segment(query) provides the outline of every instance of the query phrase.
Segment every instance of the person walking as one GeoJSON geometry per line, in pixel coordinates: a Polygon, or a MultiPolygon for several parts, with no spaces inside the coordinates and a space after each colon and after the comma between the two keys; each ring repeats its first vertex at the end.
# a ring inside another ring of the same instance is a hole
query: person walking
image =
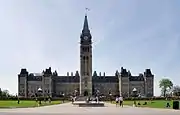
{"type": "Polygon", "coordinates": [[[119,98],[117,96],[115,100],[116,102],[116,108],[118,106],[119,98]]]}
{"type": "Polygon", "coordinates": [[[72,105],[74,102],[74,98],[75,97],[71,96],[72,105]]]}
{"type": "Polygon", "coordinates": [[[123,107],[123,97],[121,96],[120,95],[119,100],[120,106],[123,107]]]}

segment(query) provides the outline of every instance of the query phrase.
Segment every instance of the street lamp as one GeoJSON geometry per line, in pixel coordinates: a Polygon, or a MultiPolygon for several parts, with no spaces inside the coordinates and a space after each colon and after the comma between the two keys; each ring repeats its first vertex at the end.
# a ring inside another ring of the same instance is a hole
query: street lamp
{"type": "Polygon", "coordinates": [[[112,103],[112,96],[111,91],[109,94],[110,98],[110,102],[112,103]]]}
{"type": "Polygon", "coordinates": [[[18,101],[17,103],[19,104],[20,103],[19,94],[18,96],[16,92],[16,97],[18,101]]]}
{"type": "Polygon", "coordinates": [[[137,89],[135,88],[134,87],[132,91],[133,93],[133,97],[136,97],[137,95],[137,89]]]}
{"type": "Polygon", "coordinates": [[[65,94],[63,92],[62,96],[63,94],[63,104],[65,99],[65,94]]]}
{"type": "Polygon", "coordinates": [[[134,101],[133,106],[136,106],[136,102],[135,98],[137,95],[137,89],[135,88],[134,87],[132,91],[133,93],[132,97],[133,96],[134,97],[134,101]]]}
{"type": "Polygon", "coordinates": [[[39,99],[39,104],[41,104],[42,93],[42,89],[40,88],[38,88],[37,93],[38,101],[39,99]]]}

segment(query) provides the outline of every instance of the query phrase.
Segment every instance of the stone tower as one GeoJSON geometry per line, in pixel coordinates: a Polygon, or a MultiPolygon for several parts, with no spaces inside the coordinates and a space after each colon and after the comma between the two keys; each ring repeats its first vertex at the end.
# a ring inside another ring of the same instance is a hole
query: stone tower
{"type": "Polygon", "coordinates": [[[92,37],[88,26],[88,22],[87,15],[85,15],[84,23],[82,32],[80,38],[80,95],[86,96],[91,95],[92,95],[92,37]]]}
{"type": "Polygon", "coordinates": [[[144,73],[145,83],[145,93],[147,97],[151,97],[154,96],[154,76],[151,71],[150,69],[146,69],[144,73]]]}

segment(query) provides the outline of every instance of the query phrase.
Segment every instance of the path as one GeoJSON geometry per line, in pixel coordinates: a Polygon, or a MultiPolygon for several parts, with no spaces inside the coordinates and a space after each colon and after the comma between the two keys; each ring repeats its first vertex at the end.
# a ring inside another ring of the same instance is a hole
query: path
{"type": "Polygon", "coordinates": [[[0,109],[0,114],[5,115],[43,115],[111,115],[137,115],[156,115],[154,114],[163,115],[180,115],[180,110],[175,110],[159,109],[141,108],[135,108],[126,106],[122,108],[121,107],[117,107],[113,104],[107,103],[105,103],[106,107],[80,107],[74,106],[70,103],[66,103],[64,104],[54,105],[42,107],[34,108],[27,108],[9,109],[0,109]]]}

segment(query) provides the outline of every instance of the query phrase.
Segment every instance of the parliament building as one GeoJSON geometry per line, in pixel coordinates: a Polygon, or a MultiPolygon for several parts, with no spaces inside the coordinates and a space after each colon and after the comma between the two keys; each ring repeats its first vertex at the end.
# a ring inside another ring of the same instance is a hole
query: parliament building
{"type": "Polygon", "coordinates": [[[93,95],[98,91],[99,91],[100,95],[110,95],[108,94],[117,95],[121,95],[125,97],[131,97],[132,95],[133,89],[136,89],[138,94],[142,95],[140,96],[145,96],[150,97],[154,96],[154,76],[151,71],[150,69],[145,69],[144,72],[136,76],[131,75],[131,72],[122,67],[118,70],[115,70],[115,71],[114,75],[110,76],[106,76],[105,73],[97,73],[96,71],[92,71],[92,38],[90,30],[88,26],[88,21],[87,16],[86,14],[84,21],[84,23],[82,31],[80,38],[80,71],[81,72],[77,71],[73,74],[68,72],[67,75],[63,76],[58,76],[58,75],[57,71],[52,72],[50,67],[39,73],[29,73],[27,69],[25,68],[21,69],[20,73],[18,75],[18,96],[25,97],[32,97],[36,93],[39,88],[43,89],[42,90],[43,95],[48,95],[53,97],[57,97],[63,94],[68,96],[72,95],[76,92],[77,94],[82,96],[93,95]]]}

